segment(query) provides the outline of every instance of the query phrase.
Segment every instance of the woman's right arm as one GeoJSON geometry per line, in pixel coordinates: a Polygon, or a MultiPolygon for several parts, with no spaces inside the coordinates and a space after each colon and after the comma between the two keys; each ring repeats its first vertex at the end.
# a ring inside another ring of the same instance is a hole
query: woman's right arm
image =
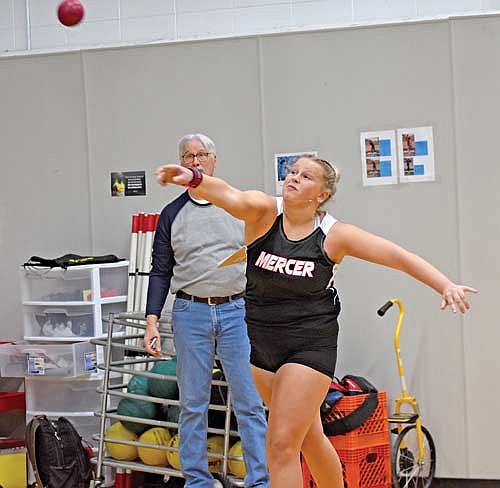
{"type": "MultiPolygon", "coordinates": [[[[233,187],[223,180],[212,176],[204,175],[201,183],[195,188],[191,188],[190,191],[196,198],[205,199],[222,208],[237,218],[244,221],[248,224],[253,225],[260,222],[268,216],[274,218],[276,214],[276,202],[275,198],[262,192],[254,190],[243,191],[233,187]]],[[[155,172],[157,180],[160,185],[165,186],[170,183],[186,186],[193,180],[193,172],[189,169],[179,165],[165,165],[158,168],[155,172]]]]}

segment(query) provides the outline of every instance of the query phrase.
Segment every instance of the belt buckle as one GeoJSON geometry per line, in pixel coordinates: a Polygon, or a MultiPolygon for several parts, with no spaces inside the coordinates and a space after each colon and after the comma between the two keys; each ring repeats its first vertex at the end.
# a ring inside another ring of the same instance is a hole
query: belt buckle
{"type": "Polygon", "coordinates": [[[215,301],[212,302],[212,298],[214,297],[209,297],[207,298],[207,302],[210,306],[214,306],[217,305],[217,302],[215,301]]]}

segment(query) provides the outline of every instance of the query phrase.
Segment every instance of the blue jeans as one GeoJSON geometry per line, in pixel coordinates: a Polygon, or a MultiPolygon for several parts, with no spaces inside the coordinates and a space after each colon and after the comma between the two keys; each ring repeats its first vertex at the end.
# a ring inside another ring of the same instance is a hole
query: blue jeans
{"type": "Polygon", "coordinates": [[[250,348],[245,319],[245,306],[243,298],[214,306],[194,301],[176,298],[173,305],[172,325],[177,356],[177,373],[180,395],[179,435],[180,439],[179,451],[183,474],[186,479],[186,488],[213,488],[213,478],[208,469],[207,441],[208,413],[215,352],[219,355],[229,388],[241,438],[246,469],[245,487],[269,488],[269,482],[265,449],[266,421],[264,409],[251,375],[249,362],[250,348]]]}

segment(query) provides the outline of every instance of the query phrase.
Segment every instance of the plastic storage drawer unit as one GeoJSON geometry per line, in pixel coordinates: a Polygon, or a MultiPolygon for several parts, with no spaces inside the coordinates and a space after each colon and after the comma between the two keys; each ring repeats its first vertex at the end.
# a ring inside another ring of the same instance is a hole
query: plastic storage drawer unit
{"type": "Polygon", "coordinates": [[[96,345],[85,342],[70,344],[10,344],[0,345],[0,376],[22,377],[27,376],[78,376],[96,372],[96,345]]]}
{"type": "MultiPolygon", "coordinates": [[[[102,378],[89,378],[85,377],[77,378],[62,378],[55,380],[52,378],[34,377],[30,377],[25,380],[26,400],[26,407],[29,412],[63,412],[75,414],[77,412],[93,412],[101,408],[101,394],[96,391],[102,386],[102,378]]],[[[121,378],[110,379],[110,384],[121,384],[121,378]]],[[[114,395],[111,404],[116,407],[120,398],[114,395]]]]}

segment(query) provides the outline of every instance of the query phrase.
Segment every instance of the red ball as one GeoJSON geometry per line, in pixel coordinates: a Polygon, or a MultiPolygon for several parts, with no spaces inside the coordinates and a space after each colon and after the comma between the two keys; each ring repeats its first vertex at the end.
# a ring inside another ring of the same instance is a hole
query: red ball
{"type": "Polygon", "coordinates": [[[58,16],[59,20],[63,25],[68,26],[73,26],[78,24],[82,19],[84,15],[84,9],[82,4],[77,0],[65,0],[58,6],[58,16]]]}

